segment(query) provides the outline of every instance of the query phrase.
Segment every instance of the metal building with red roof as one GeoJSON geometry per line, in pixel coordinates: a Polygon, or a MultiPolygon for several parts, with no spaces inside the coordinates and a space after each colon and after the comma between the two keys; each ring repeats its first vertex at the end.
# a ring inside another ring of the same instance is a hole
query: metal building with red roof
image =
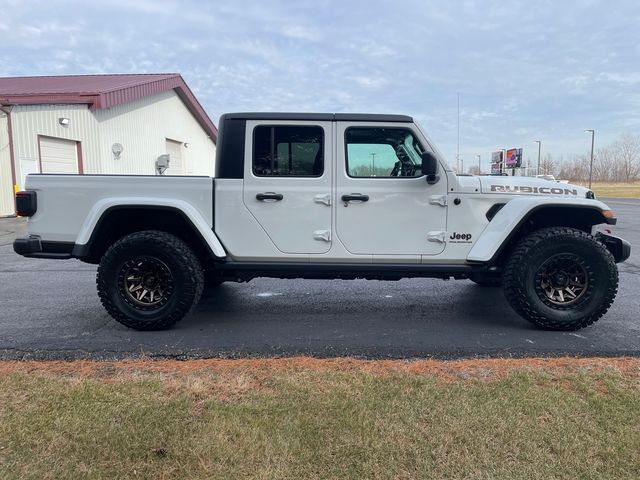
{"type": "Polygon", "coordinates": [[[23,187],[25,175],[32,173],[62,173],[155,174],[155,161],[159,155],[170,154],[170,167],[166,174],[189,175],[213,175],[217,129],[191,90],[178,73],[163,74],[72,75],[60,76],[0,78],[0,216],[14,214],[13,195],[14,189],[23,187]]]}

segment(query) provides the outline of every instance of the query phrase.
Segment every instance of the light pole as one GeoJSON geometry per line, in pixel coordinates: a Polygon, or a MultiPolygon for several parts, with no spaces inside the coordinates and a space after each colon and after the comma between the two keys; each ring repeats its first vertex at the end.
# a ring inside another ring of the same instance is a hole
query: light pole
{"type": "Polygon", "coordinates": [[[375,169],[375,153],[371,153],[372,159],[372,176],[376,176],[375,169]]]}
{"type": "Polygon", "coordinates": [[[594,144],[595,130],[593,129],[588,129],[584,131],[586,132],[584,133],[591,133],[592,138],[591,139],[591,155],[590,159],[589,180],[589,187],[591,190],[592,184],[592,172],[593,168],[594,152],[594,144]]]}
{"type": "Polygon", "coordinates": [[[478,175],[481,175],[481,155],[478,154],[477,156],[478,158],[478,175]]]}
{"type": "Polygon", "coordinates": [[[541,140],[536,140],[533,142],[538,144],[538,152],[537,171],[537,175],[540,175],[540,169],[541,151],[541,140]]]}

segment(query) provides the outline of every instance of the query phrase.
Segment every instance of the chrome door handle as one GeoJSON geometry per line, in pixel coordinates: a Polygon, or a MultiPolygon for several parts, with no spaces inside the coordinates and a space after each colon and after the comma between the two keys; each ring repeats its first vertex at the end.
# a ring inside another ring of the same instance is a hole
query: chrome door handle
{"type": "Polygon", "coordinates": [[[283,195],[281,194],[276,193],[272,192],[267,192],[265,193],[260,193],[256,194],[256,199],[260,201],[279,201],[283,200],[283,195]]]}

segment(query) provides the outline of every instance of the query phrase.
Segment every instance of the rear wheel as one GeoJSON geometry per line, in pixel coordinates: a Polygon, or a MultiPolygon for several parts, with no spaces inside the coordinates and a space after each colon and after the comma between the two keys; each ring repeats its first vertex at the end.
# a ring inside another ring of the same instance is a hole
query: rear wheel
{"type": "Polygon", "coordinates": [[[580,230],[562,227],[540,229],[521,240],[508,259],[504,271],[504,289],[507,300],[522,317],[543,328],[555,330],[577,330],[593,323],[606,313],[616,296],[618,284],[618,273],[614,258],[605,246],[590,235],[580,230]]]}
{"type": "Polygon", "coordinates": [[[128,327],[138,330],[158,330],[170,327],[187,315],[199,301],[202,292],[204,281],[203,273],[200,263],[190,247],[177,237],[162,231],[143,231],[128,235],[119,240],[107,250],[100,263],[97,275],[97,286],[100,299],[107,312],[118,322],[128,327]]]}

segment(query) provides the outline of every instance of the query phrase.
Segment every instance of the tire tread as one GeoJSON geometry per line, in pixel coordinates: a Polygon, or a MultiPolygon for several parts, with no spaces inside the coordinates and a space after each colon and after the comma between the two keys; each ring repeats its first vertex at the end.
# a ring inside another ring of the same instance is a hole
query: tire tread
{"type": "Polygon", "coordinates": [[[201,297],[204,285],[204,273],[199,261],[193,251],[184,241],[173,235],[163,231],[149,230],[132,233],[115,242],[104,254],[97,271],[96,281],[99,297],[104,308],[118,322],[132,329],[145,331],[166,329],[174,325],[193,310],[201,297]],[[139,320],[129,316],[115,305],[109,294],[109,280],[104,273],[108,263],[122,257],[127,249],[132,243],[153,245],[161,244],[165,250],[180,258],[183,266],[187,271],[187,276],[193,280],[184,284],[185,291],[169,314],[151,322],[139,320]]]}
{"type": "Polygon", "coordinates": [[[535,231],[520,241],[510,255],[506,263],[504,273],[504,291],[507,301],[518,314],[527,320],[545,329],[571,331],[586,327],[594,323],[606,313],[614,301],[618,287],[618,271],[613,257],[606,246],[587,233],[583,231],[567,227],[549,227],[535,231]],[[571,322],[562,322],[547,317],[541,314],[527,294],[523,280],[528,259],[534,251],[548,242],[556,241],[560,237],[578,242],[590,242],[596,252],[605,259],[608,271],[607,290],[604,295],[605,300],[589,314],[571,322]]]}

